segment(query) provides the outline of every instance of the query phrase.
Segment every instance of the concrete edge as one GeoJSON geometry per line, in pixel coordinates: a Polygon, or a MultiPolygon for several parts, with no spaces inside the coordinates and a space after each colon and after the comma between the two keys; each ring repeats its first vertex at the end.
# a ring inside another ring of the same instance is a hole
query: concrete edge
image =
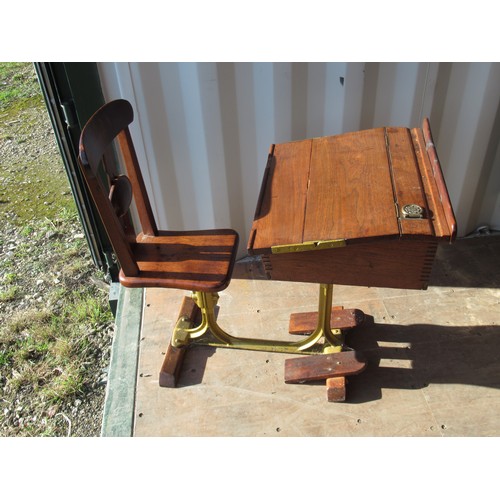
{"type": "Polygon", "coordinates": [[[120,285],[116,317],[116,328],[111,350],[111,355],[101,431],[101,437],[133,437],[135,399],[137,374],[142,317],[144,289],[140,288],[125,288],[120,285]]]}

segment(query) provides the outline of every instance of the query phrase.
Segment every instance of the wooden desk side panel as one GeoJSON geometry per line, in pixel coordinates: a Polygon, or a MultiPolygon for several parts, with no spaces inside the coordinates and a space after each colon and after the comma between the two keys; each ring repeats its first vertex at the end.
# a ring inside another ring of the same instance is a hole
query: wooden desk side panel
{"type": "Polygon", "coordinates": [[[299,282],[328,283],[343,285],[366,286],[408,289],[426,289],[431,271],[438,240],[401,240],[381,240],[349,245],[345,247],[328,250],[269,255],[262,255],[265,268],[270,278],[274,280],[299,282]]]}
{"type": "Polygon", "coordinates": [[[300,243],[303,239],[304,217],[308,186],[309,167],[312,139],[276,145],[269,156],[261,190],[261,195],[253,223],[248,247],[249,253],[257,253],[270,250],[271,246],[276,245],[300,243]]]}
{"type": "Polygon", "coordinates": [[[311,159],[310,182],[307,199],[304,234],[304,241],[339,239],[352,239],[400,235],[396,214],[388,156],[383,128],[314,139],[311,159]]]}

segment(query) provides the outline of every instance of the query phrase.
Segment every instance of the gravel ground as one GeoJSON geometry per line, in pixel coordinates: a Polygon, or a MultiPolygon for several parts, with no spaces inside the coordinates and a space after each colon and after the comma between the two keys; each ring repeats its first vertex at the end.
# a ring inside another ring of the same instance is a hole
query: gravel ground
{"type": "MultiPolygon", "coordinates": [[[[111,345],[114,331],[114,323],[105,311],[98,322],[82,317],[77,324],[73,323],[71,333],[65,332],[60,336],[75,345],[83,339],[87,340],[85,347],[72,350],[67,356],[67,363],[78,364],[82,380],[79,388],[55,401],[42,391],[48,384],[64,374],[65,370],[61,363],[31,356],[3,366],[0,372],[0,435],[7,436],[98,436],[100,432],[111,345]],[[31,379],[29,371],[32,367],[37,371],[34,383],[30,383],[31,379]],[[25,379],[19,387],[16,381],[25,379]]],[[[0,237],[5,243],[0,246],[0,267],[11,275],[17,275],[15,287],[20,292],[11,300],[0,302],[1,339],[0,351],[12,350],[23,341],[29,341],[30,330],[29,325],[17,333],[12,325],[39,315],[53,319],[63,317],[73,294],[88,294],[99,297],[102,308],[106,308],[108,285],[98,277],[81,236],[81,229],[75,221],[61,226],[64,232],[47,231],[42,225],[42,231],[35,231],[26,236],[14,225],[7,223],[1,227],[0,237]],[[72,259],[79,264],[68,269],[65,264],[68,248],[72,259]],[[29,258],[13,258],[20,247],[29,258]],[[54,254],[56,246],[59,250],[60,254],[54,254]]],[[[35,319],[32,326],[37,324],[35,319]]]]}
{"type": "Polygon", "coordinates": [[[0,82],[2,92],[27,81],[35,90],[23,100],[8,106],[3,101],[0,113],[0,436],[100,436],[107,375],[114,325],[107,301],[108,285],[93,263],[76,211],[69,185],[45,106],[33,81],[35,75],[32,65],[19,67],[19,72],[0,82]]]}

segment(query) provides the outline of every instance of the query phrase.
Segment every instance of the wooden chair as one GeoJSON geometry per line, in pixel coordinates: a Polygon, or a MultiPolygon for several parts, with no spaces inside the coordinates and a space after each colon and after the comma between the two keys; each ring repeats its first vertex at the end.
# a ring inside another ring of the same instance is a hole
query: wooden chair
{"type": "MultiPolygon", "coordinates": [[[[79,161],[81,169],[120,265],[119,282],[126,287],[161,287],[188,290],[211,298],[229,285],[238,246],[238,233],[232,229],[185,231],[159,231],[157,227],[138,162],[128,126],[133,120],[133,109],[127,100],[115,100],[103,106],[91,117],[81,133],[79,149],[79,161]],[[121,163],[124,167],[123,172],[118,172],[115,166],[121,163]],[[135,216],[130,208],[135,201],[135,216]]],[[[174,386],[184,351],[170,344],[160,376],[160,385],[174,386]]],[[[186,298],[182,308],[180,320],[192,322],[196,311],[193,301],[186,298]]]]}

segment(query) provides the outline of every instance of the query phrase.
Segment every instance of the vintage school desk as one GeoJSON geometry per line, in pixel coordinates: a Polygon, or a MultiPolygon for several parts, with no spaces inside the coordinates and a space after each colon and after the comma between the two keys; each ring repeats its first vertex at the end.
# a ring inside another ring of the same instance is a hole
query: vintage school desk
{"type": "Polygon", "coordinates": [[[452,241],[456,233],[455,220],[427,120],[421,129],[382,128],[275,145],[271,148],[248,245],[248,253],[261,256],[269,279],[319,283],[319,301],[317,313],[291,314],[290,333],[306,334],[306,338],[296,341],[237,337],[223,330],[217,322],[218,293],[230,285],[238,245],[238,234],[232,229],[184,231],[162,231],[157,227],[128,127],[134,117],[131,103],[120,98],[105,104],[89,120],[82,131],[80,142],[79,165],[121,267],[119,276],[122,286],[172,288],[191,291],[191,297],[185,297],[159,375],[159,386],[175,387],[186,350],[197,345],[302,355],[285,361],[285,382],[298,383],[313,380],[326,380],[328,402],[345,400],[345,377],[359,373],[367,365],[360,354],[346,346],[344,332],[362,322],[363,313],[356,309],[332,308],[333,284],[426,289],[438,241],[452,241]],[[134,204],[138,217],[131,213],[134,204]]]}
{"type": "Polygon", "coordinates": [[[267,274],[270,279],[297,282],[311,282],[320,284],[319,312],[291,315],[290,333],[310,333],[308,350],[314,345],[323,352],[322,356],[303,356],[285,361],[285,382],[290,383],[321,379],[327,380],[328,400],[342,400],[345,395],[344,376],[358,373],[365,367],[362,357],[344,345],[342,330],[361,321],[363,312],[356,310],[339,312],[332,309],[332,284],[411,289],[426,289],[438,242],[451,242],[456,236],[456,223],[427,118],[421,128],[380,128],[280,144],[271,146],[248,244],[248,254],[261,256],[267,274]]]}

